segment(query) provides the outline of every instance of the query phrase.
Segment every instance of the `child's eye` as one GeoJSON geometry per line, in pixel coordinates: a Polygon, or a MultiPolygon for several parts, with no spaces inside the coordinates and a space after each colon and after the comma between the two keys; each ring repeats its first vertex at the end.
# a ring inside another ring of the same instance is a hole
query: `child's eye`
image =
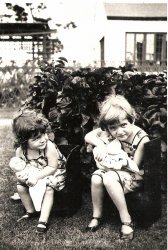
{"type": "Polygon", "coordinates": [[[35,138],[37,140],[41,138],[41,136],[39,136],[35,138]]]}
{"type": "Polygon", "coordinates": [[[34,137],[36,138],[32,138],[32,141],[35,141],[39,139],[40,138],[34,137]]]}
{"type": "Polygon", "coordinates": [[[115,130],[118,128],[115,126],[109,126],[109,130],[112,130],[110,131],[115,130]]]}
{"type": "Polygon", "coordinates": [[[33,138],[33,141],[35,141],[41,138],[43,136],[41,134],[33,138]]]}
{"type": "Polygon", "coordinates": [[[122,129],[123,128],[127,126],[126,125],[128,124],[125,123],[121,124],[122,129]]]}

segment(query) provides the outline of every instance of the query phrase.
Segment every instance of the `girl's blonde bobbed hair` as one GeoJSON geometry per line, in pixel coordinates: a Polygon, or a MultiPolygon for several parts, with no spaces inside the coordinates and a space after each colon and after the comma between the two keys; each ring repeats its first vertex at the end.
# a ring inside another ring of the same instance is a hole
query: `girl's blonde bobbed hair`
{"type": "Polygon", "coordinates": [[[100,126],[102,130],[108,130],[108,126],[111,125],[113,125],[119,123],[123,119],[128,119],[129,122],[132,123],[135,121],[136,115],[134,108],[130,105],[130,103],[126,100],[124,96],[118,95],[112,95],[107,97],[100,107],[100,111],[99,126],[100,126]]]}

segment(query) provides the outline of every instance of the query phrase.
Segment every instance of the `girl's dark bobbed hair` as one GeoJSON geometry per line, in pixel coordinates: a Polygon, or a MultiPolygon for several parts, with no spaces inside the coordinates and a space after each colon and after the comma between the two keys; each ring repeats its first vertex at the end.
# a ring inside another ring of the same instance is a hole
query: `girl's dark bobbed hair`
{"type": "Polygon", "coordinates": [[[16,141],[15,143],[15,147],[20,146],[21,146],[23,150],[25,149],[27,145],[27,141],[31,138],[35,138],[38,135],[44,133],[46,133],[49,129],[50,128],[48,120],[40,113],[37,112],[33,110],[25,110],[23,111],[19,111],[18,114],[16,114],[13,120],[13,132],[15,136],[16,141]]]}

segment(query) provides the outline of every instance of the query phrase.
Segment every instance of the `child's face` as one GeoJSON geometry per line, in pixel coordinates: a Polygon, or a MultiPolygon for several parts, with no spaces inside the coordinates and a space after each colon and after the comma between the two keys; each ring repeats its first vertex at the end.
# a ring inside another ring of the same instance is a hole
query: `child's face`
{"type": "Polygon", "coordinates": [[[44,134],[40,134],[34,138],[30,138],[28,141],[28,148],[36,150],[41,150],[45,149],[45,148],[47,144],[48,139],[48,135],[46,133],[44,134]]]}
{"type": "Polygon", "coordinates": [[[112,137],[116,138],[121,141],[127,141],[132,134],[133,132],[132,128],[133,124],[132,124],[127,120],[129,119],[121,119],[119,123],[113,125],[109,125],[108,128],[109,131],[112,137]]]}

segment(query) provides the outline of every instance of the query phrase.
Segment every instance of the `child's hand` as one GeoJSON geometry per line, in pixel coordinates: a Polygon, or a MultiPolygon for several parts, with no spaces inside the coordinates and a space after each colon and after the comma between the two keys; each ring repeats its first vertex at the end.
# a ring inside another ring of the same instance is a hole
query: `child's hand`
{"type": "Polygon", "coordinates": [[[16,174],[16,178],[20,181],[25,183],[26,182],[28,178],[28,174],[26,172],[22,171],[21,172],[17,172],[16,174]]]}
{"type": "Polygon", "coordinates": [[[36,175],[29,175],[29,177],[27,181],[26,182],[27,185],[31,187],[35,186],[37,184],[38,180],[38,175],[34,174],[36,175]]]}
{"type": "Polygon", "coordinates": [[[27,168],[31,168],[32,166],[32,164],[28,163],[26,165],[27,168]]]}
{"type": "Polygon", "coordinates": [[[102,145],[104,146],[99,146],[94,148],[93,151],[93,153],[95,160],[100,161],[102,161],[106,154],[106,146],[102,145]]]}
{"type": "Polygon", "coordinates": [[[59,176],[56,178],[53,176],[49,176],[48,179],[49,180],[48,184],[56,186],[57,183],[62,184],[65,182],[65,177],[61,176],[59,176]]]}

